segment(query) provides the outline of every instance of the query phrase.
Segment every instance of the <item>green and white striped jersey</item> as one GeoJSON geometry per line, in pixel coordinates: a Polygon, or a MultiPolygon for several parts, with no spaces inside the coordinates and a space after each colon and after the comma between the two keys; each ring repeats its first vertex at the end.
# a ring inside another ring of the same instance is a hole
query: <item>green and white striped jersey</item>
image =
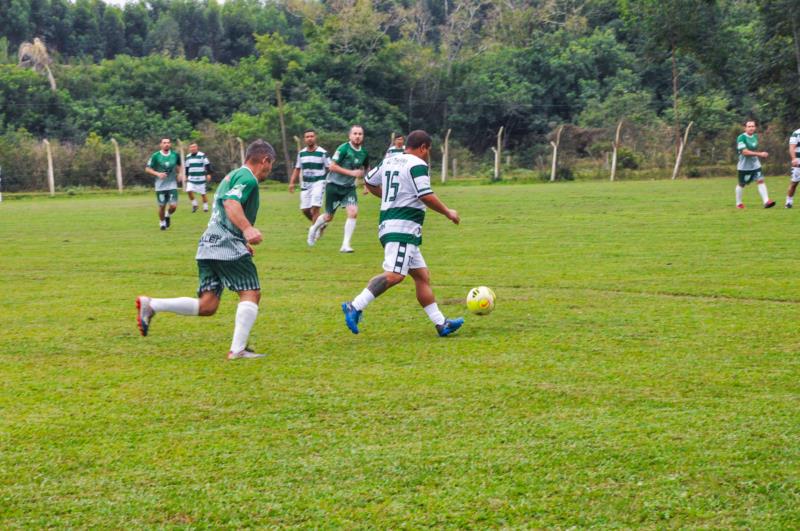
{"type": "Polygon", "coordinates": [[[211,170],[210,162],[206,155],[202,152],[198,151],[197,153],[193,154],[190,153],[185,157],[184,164],[187,180],[191,183],[206,183],[206,176],[210,174],[211,170]]]}
{"type": "Polygon", "coordinates": [[[298,152],[295,167],[301,170],[303,189],[312,183],[318,181],[325,179],[330,165],[330,159],[326,150],[319,146],[312,151],[305,147],[298,152]]]}
{"type": "Polygon", "coordinates": [[[744,171],[751,171],[761,169],[761,164],[760,159],[756,156],[746,156],[741,153],[745,149],[756,151],[758,147],[758,137],[756,133],[750,136],[742,132],[737,138],[737,149],[739,156],[737,167],[737,170],[744,171]]]}
{"type": "Polygon", "coordinates": [[[177,181],[177,168],[180,163],[179,157],[177,153],[171,150],[166,155],[159,150],[153,153],[148,161],[147,166],[157,172],[167,173],[167,177],[163,179],[155,178],[155,191],[164,191],[173,190],[178,188],[177,181]]]}
{"type": "Polygon", "coordinates": [[[790,145],[795,146],[795,157],[800,158],[800,129],[794,131],[790,137],[789,142],[790,145]]]}
{"type": "Polygon", "coordinates": [[[206,230],[201,237],[195,259],[205,259],[229,261],[237,259],[249,253],[242,231],[231,222],[226,213],[224,206],[225,200],[234,200],[239,202],[242,206],[245,216],[251,224],[255,224],[257,214],[259,207],[259,195],[258,180],[249,168],[243,166],[224,178],[220,184],[214,197],[212,214],[206,230]]]}
{"type": "Polygon", "coordinates": [[[382,190],[379,231],[379,238],[383,246],[388,242],[398,242],[422,245],[422,226],[424,222],[426,207],[420,198],[433,193],[431,187],[428,166],[425,161],[414,155],[408,154],[401,154],[386,159],[368,175],[367,182],[373,186],[381,186],[382,190]]]}
{"type": "Polygon", "coordinates": [[[398,148],[393,145],[388,148],[388,149],[385,154],[384,158],[388,158],[404,153],[405,147],[405,146],[398,148]]]}

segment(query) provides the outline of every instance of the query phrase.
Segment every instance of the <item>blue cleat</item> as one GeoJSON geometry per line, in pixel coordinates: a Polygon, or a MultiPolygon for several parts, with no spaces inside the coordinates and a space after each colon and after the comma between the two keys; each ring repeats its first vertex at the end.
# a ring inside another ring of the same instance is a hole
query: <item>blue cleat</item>
{"type": "Polygon", "coordinates": [[[445,337],[456,332],[464,323],[464,319],[460,317],[458,318],[450,319],[446,319],[445,323],[441,325],[437,325],[436,327],[439,337],[445,337]]]}
{"type": "Polygon", "coordinates": [[[362,315],[362,311],[357,310],[353,307],[351,302],[346,302],[341,305],[345,318],[345,322],[347,326],[353,334],[359,334],[358,323],[360,322],[362,315]]]}

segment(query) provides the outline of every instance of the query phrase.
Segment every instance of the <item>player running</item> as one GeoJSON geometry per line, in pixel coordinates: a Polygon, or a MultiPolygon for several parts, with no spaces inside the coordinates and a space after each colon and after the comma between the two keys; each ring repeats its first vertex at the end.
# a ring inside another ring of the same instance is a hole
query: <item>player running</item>
{"type": "Polygon", "coordinates": [[[178,174],[177,170],[180,166],[180,160],[178,154],[171,149],[171,140],[163,137],[160,142],[160,150],[153,153],[149,159],[145,169],[146,173],[156,177],[155,186],[160,223],[160,230],[165,230],[170,227],[170,217],[177,210],[178,194],[178,174]]]}
{"type": "Polygon", "coordinates": [[[205,153],[201,152],[197,143],[194,142],[189,145],[189,153],[186,157],[184,163],[185,176],[187,181],[186,190],[192,205],[192,214],[198,210],[198,203],[195,198],[194,193],[200,194],[202,199],[204,213],[209,211],[207,195],[207,184],[211,182],[211,164],[205,153]]]}
{"type": "Polygon", "coordinates": [[[326,150],[317,144],[317,137],[314,129],[307,129],[304,133],[304,142],[306,146],[298,152],[296,163],[289,182],[289,192],[294,194],[295,184],[302,173],[301,183],[300,208],[303,213],[313,224],[319,217],[325,185],[325,180],[330,164],[330,159],[326,150]]]}
{"type": "Polygon", "coordinates": [[[358,210],[356,187],[356,180],[364,176],[369,169],[369,159],[367,151],[363,146],[364,136],[363,126],[354,125],[350,128],[349,141],[340,145],[332,157],[325,189],[325,213],[317,218],[314,224],[309,229],[307,241],[308,245],[313,246],[319,238],[325,226],[331,222],[337,209],[341,206],[345,206],[347,211],[347,218],[344,229],[344,235],[340,252],[347,253],[352,253],[351,239],[355,229],[358,210]]]}
{"type": "Polygon", "coordinates": [[[262,241],[262,234],[254,225],[259,207],[259,192],[258,183],[266,179],[276,158],[275,150],[270,144],[262,140],[257,140],[247,147],[245,164],[224,178],[217,190],[209,223],[199,242],[196,257],[199,275],[198,299],[187,297],[164,299],[141,296],[136,299],[138,328],[143,336],[147,336],[154,314],[165,312],[191,316],[209,316],[215,314],[220,302],[220,298],[225,287],[238,293],[240,301],[237,308],[232,343],[227,356],[228,360],[263,357],[247,347],[249,335],[258,315],[258,304],[260,300],[260,285],[257,271],[252,259],[253,247],[262,241]]]}
{"type": "Polygon", "coordinates": [[[464,322],[463,318],[446,319],[438,307],[430,283],[430,274],[419,248],[422,242],[422,227],[427,207],[443,215],[456,224],[461,223],[457,211],[448,208],[434,193],[431,187],[427,161],[433,140],[427,132],[418,130],[409,133],[404,154],[384,159],[380,166],[371,172],[366,180],[366,186],[371,193],[381,198],[379,238],[384,248],[383,273],[372,278],[365,289],[353,301],[342,303],[346,326],[355,334],[359,333],[358,325],[364,309],[377,297],[393,286],[401,282],[409,273],[415,282],[417,299],[436,328],[439,336],[447,336],[458,330],[464,322]]]}
{"type": "Polygon", "coordinates": [[[756,151],[758,147],[758,137],[755,133],[757,123],[753,120],[747,120],[745,124],[745,131],[737,137],[737,149],[739,156],[737,167],[738,173],[738,183],[735,190],[736,194],[736,207],[740,209],[745,208],[742,199],[744,187],[755,180],[765,208],[775,207],[775,201],[769,200],[767,189],[761,169],[761,159],[767,159],[768,153],[764,151],[756,151]]]}
{"type": "Polygon", "coordinates": [[[793,199],[797,186],[800,181],[800,129],[796,129],[791,135],[789,141],[789,151],[791,162],[791,173],[789,189],[788,188],[785,208],[792,208],[793,204],[793,199]]]}

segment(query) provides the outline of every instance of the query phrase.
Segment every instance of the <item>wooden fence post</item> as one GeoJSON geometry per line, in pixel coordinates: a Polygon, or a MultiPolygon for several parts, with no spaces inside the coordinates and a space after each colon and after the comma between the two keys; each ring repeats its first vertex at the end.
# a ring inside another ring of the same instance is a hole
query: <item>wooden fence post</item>
{"type": "Polygon", "coordinates": [[[55,192],[54,183],[54,174],[52,153],[51,146],[48,140],[44,138],[43,142],[45,146],[47,158],[47,172],[48,184],[50,196],[54,196],[55,192]]]}
{"type": "Polygon", "coordinates": [[[441,182],[445,184],[447,177],[448,164],[449,150],[449,137],[451,133],[451,129],[448,129],[445,136],[443,145],[442,156],[441,182]]]}
{"type": "Polygon", "coordinates": [[[617,154],[619,146],[620,140],[620,133],[623,122],[624,121],[620,120],[617,127],[614,141],[612,145],[612,152],[611,171],[610,180],[613,181],[615,180],[616,169],[617,163],[617,154]]]}
{"type": "Polygon", "coordinates": [[[457,178],[457,160],[455,157],[452,161],[452,176],[454,179],[457,178]]]}
{"type": "Polygon", "coordinates": [[[183,143],[180,139],[177,139],[179,149],[180,169],[177,169],[176,175],[180,181],[182,175],[183,186],[184,192],[188,185],[187,177],[185,173],[185,151],[183,143]]]}
{"type": "Polygon", "coordinates": [[[281,83],[277,81],[275,86],[277,103],[279,114],[279,119],[281,130],[283,151],[287,175],[287,179],[292,175],[292,165],[289,157],[287,136],[284,116],[282,95],[281,94],[281,83]]]}
{"type": "Polygon", "coordinates": [[[243,140],[239,137],[236,137],[237,140],[239,145],[240,151],[241,165],[244,166],[245,162],[245,152],[243,140]]]}
{"type": "Polygon", "coordinates": [[[119,147],[118,143],[115,138],[111,137],[111,143],[113,144],[115,152],[115,164],[116,180],[119,193],[123,193],[123,178],[121,164],[121,159],[119,147]]]}
{"type": "Polygon", "coordinates": [[[553,152],[551,170],[551,176],[550,181],[554,182],[556,178],[557,169],[557,165],[558,149],[560,143],[560,139],[563,129],[564,125],[560,125],[558,129],[556,134],[556,138],[555,142],[551,141],[550,143],[553,148],[553,152]]]}
{"type": "Polygon", "coordinates": [[[492,149],[495,155],[494,176],[494,180],[496,181],[500,179],[500,167],[502,144],[502,135],[504,128],[502,125],[497,134],[497,147],[492,149]]]}
{"type": "Polygon", "coordinates": [[[684,135],[679,147],[673,172],[672,176],[672,180],[675,180],[679,171],[682,159],[683,152],[684,148],[688,141],[689,132],[694,122],[690,122],[687,127],[685,131],[684,135]]]}

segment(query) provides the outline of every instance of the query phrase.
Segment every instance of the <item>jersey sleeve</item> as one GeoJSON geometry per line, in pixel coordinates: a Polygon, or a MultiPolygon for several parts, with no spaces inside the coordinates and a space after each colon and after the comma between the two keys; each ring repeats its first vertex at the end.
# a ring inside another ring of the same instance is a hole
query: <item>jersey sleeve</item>
{"type": "Polygon", "coordinates": [[[301,169],[301,161],[300,152],[298,152],[294,168],[297,169],[301,169]]]}
{"type": "Polygon", "coordinates": [[[255,179],[251,177],[236,179],[230,188],[222,197],[222,201],[230,200],[234,200],[240,203],[246,202],[255,188],[257,188],[258,183],[255,179]]]}
{"type": "Polygon", "coordinates": [[[342,159],[346,155],[346,150],[347,144],[343,144],[337,148],[332,157],[332,161],[337,163],[338,165],[342,159]]]}
{"type": "Polygon", "coordinates": [[[155,159],[156,155],[154,152],[149,159],[146,165],[146,167],[153,169],[155,168],[155,159]]]}
{"type": "Polygon", "coordinates": [[[427,164],[420,164],[410,168],[410,172],[411,178],[417,197],[422,197],[433,193],[431,186],[427,164]]]}
{"type": "Polygon", "coordinates": [[[330,168],[331,160],[329,153],[325,152],[324,151],[323,159],[324,169],[329,169],[330,168]]]}
{"type": "Polygon", "coordinates": [[[743,150],[747,148],[746,141],[745,143],[744,135],[739,135],[739,137],[737,137],[737,150],[739,154],[741,154],[743,150]]]}
{"type": "Polygon", "coordinates": [[[800,130],[796,131],[790,136],[789,141],[789,145],[796,145],[800,144],[800,130]]]}
{"type": "Polygon", "coordinates": [[[381,180],[380,171],[381,167],[380,165],[371,170],[367,175],[365,181],[372,186],[381,186],[381,180]]]}

